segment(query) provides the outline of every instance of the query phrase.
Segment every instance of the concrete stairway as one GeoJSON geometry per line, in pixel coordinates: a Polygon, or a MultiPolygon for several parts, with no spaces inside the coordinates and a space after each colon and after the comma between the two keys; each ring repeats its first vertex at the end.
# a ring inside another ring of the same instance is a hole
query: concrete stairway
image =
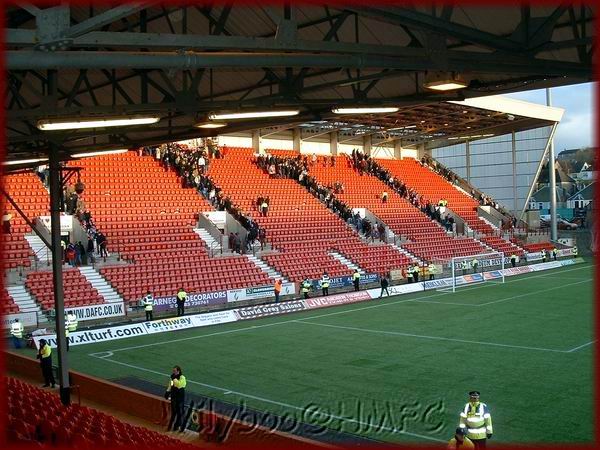
{"type": "Polygon", "coordinates": [[[360,274],[364,274],[366,272],[350,260],[339,253],[335,252],[329,252],[330,257],[331,256],[345,266],[352,270],[352,271],[357,270],[360,274]]]}
{"type": "Polygon", "coordinates": [[[123,302],[124,300],[112,286],[95,270],[89,266],[84,266],[77,268],[80,272],[90,283],[98,292],[100,296],[104,298],[105,301],[109,303],[114,303],[123,302]]]}
{"type": "Polygon", "coordinates": [[[248,259],[265,273],[272,279],[281,279],[284,283],[290,282],[283,275],[263,261],[257,257],[253,255],[245,255],[248,259]]]}
{"type": "Polygon", "coordinates": [[[35,311],[37,314],[39,323],[47,323],[48,319],[42,311],[40,306],[36,303],[34,299],[31,295],[25,288],[23,285],[18,285],[14,286],[8,286],[6,289],[8,293],[13,300],[18,305],[20,312],[30,312],[35,311]]]}
{"type": "Polygon", "coordinates": [[[214,239],[211,235],[206,229],[202,228],[194,228],[193,230],[200,238],[206,245],[209,250],[209,254],[216,253],[221,253],[222,247],[221,243],[214,239]]]}
{"type": "Polygon", "coordinates": [[[35,254],[36,259],[42,263],[51,262],[52,260],[52,255],[50,250],[39,237],[35,234],[31,234],[29,235],[25,235],[25,238],[29,244],[35,254]]]}

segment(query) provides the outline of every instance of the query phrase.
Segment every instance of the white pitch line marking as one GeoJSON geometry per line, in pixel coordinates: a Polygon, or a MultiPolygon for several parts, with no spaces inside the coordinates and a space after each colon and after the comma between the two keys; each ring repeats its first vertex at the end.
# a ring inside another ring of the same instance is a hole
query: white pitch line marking
{"type": "Polygon", "coordinates": [[[566,352],[571,353],[588,346],[596,342],[596,340],[593,340],[589,342],[581,345],[577,347],[571,349],[566,352]]]}
{"type": "MultiPolygon", "coordinates": [[[[304,412],[307,408],[303,408],[293,405],[262,397],[244,393],[216,386],[187,379],[188,383],[194,384],[222,392],[225,394],[233,394],[252,399],[304,412]]],[[[407,435],[427,440],[438,442],[447,442],[444,440],[433,437],[387,427],[375,424],[367,423],[357,420],[330,414],[329,418],[348,422],[370,427],[374,426],[378,429],[407,435]]],[[[170,375],[150,369],[110,359],[95,357],[107,362],[118,364],[138,370],[147,372],[167,377],[170,375]]]]}
{"type": "MultiPolygon", "coordinates": [[[[163,345],[179,342],[235,333],[263,328],[295,322],[297,319],[292,319],[273,323],[258,325],[254,325],[242,328],[217,332],[196,336],[169,340],[134,346],[118,348],[111,351],[118,352],[163,345]]],[[[376,308],[394,305],[409,302],[418,302],[422,300],[448,295],[451,294],[448,292],[441,293],[410,299],[405,299],[361,307],[312,316],[306,319],[311,319],[344,314],[376,308]]],[[[506,283],[513,283],[556,274],[543,274],[541,275],[524,277],[514,280],[506,281],[506,283]]],[[[561,273],[582,269],[589,266],[589,265],[579,267],[562,271],[561,273]]],[[[476,307],[482,305],[472,304],[456,304],[462,306],[476,307]]],[[[468,290],[480,289],[488,286],[483,285],[470,288],[468,290]]],[[[429,301],[424,303],[430,303],[451,304],[444,302],[437,302],[429,301]]]]}
{"type": "Polygon", "coordinates": [[[477,305],[479,307],[485,306],[502,302],[515,299],[538,294],[545,292],[549,292],[570,286],[591,282],[592,278],[580,281],[566,284],[546,289],[538,290],[538,291],[521,294],[515,296],[509,297],[502,299],[495,300],[477,305]]]}
{"type": "Polygon", "coordinates": [[[566,353],[569,351],[544,348],[525,346],[513,345],[489,342],[458,339],[435,336],[423,335],[390,331],[376,330],[362,328],[342,326],[320,323],[310,322],[304,319],[298,319],[296,322],[319,326],[354,331],[377,334],[389,335],[405,337],[410,337],[433,340],[438,340],[463,343],[481,345],[520,349],[561,353],[566,353]]]}

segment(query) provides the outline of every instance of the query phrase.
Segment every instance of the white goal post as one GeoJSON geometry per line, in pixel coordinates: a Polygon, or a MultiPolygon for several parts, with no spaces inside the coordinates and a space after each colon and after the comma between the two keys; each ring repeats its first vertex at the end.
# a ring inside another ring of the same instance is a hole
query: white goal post
{"type": "Polygon", "coordinates": [[[491,252],[479,254],[455,257],[443,264],[444,270],[444,274],[448,274],[451,280],[451,285],[438,288],[439,291],[445,291],[456,292],[456,289],[465,286],[481,283],[505,283],[505,277],[504,270],[507,257],[501,252],[491,252]]]}

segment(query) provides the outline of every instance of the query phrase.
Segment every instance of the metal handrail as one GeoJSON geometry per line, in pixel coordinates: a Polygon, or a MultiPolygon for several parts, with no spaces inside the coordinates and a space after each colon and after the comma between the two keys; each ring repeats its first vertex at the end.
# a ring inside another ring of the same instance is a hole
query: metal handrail
{"type": "Polygon", "coordinates": [[[214,257],[215,253],[215,249],[220,245],[220,251],[221,255],[223,252],[222,243],[222,239],[221,237],[221,242],[214,241],[210,246],[207,243],[206,245],[209,251],[210,256],[213,257],[214,257]]]}

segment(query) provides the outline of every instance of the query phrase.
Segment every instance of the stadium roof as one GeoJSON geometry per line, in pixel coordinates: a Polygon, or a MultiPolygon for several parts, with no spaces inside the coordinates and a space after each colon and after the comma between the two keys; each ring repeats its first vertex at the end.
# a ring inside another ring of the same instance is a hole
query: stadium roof
{"type": "Polygon", "coordinates": [[[516,100],[501,96],[490,96],[462,101],[442,102],[401,108],[396,112],[389,114],[338,116],[334,114],[323,115],[327,119],[277,127],[261,129],[261,136],[284,137],[292,128],[300,128],[302,140],[307,140],[326,137],[330,132],[338,132],[338,143],[360,144],[365,136],[371,136],[372,145],[390,146],[399,141],[403,147],[414,147],[422,143],[429,147],[436,147],[468,140],[481,139],[514,131],[519,131],[551,125],[561,120],[564,110],[560,108],[552,107],[516,100]]]}
{"type": "MultiPolygon", "coordinates": [[[[335,106],[380,105],[396,106],[406,114],[430,116],[442,109],[440,117],[471,105],[450,106],[449,102],[509,92],[592,81],[594,8],[587,6],[437,6],[398,7],[320,6],[248,6],[240,5],[168,7],[147,3],[105,7],[54,7],[42,9],[30,5],[7,8],[6,30],[8,90],[4,106],[7,112],[8,159],[16,159],[46,152],[49,139],[68,151],[129,147],[269,127],[330,120],[331,110],[335,106]],[[159,123],[122,129],[99,129],[52,133],[37,130],[37,120],[133,114],[159,114],[159,123]],[[204,130],[192,126],[216,110],[298,108],[302,112],[296,117],[237,121],[222,129],[204,130]],[[425,89],[422,84],[433,74],[463,79],[468,87],[456,91],[438,92],[425,89]]],[[[455,135],[466,132],[457,128],[455,135]]]]}

